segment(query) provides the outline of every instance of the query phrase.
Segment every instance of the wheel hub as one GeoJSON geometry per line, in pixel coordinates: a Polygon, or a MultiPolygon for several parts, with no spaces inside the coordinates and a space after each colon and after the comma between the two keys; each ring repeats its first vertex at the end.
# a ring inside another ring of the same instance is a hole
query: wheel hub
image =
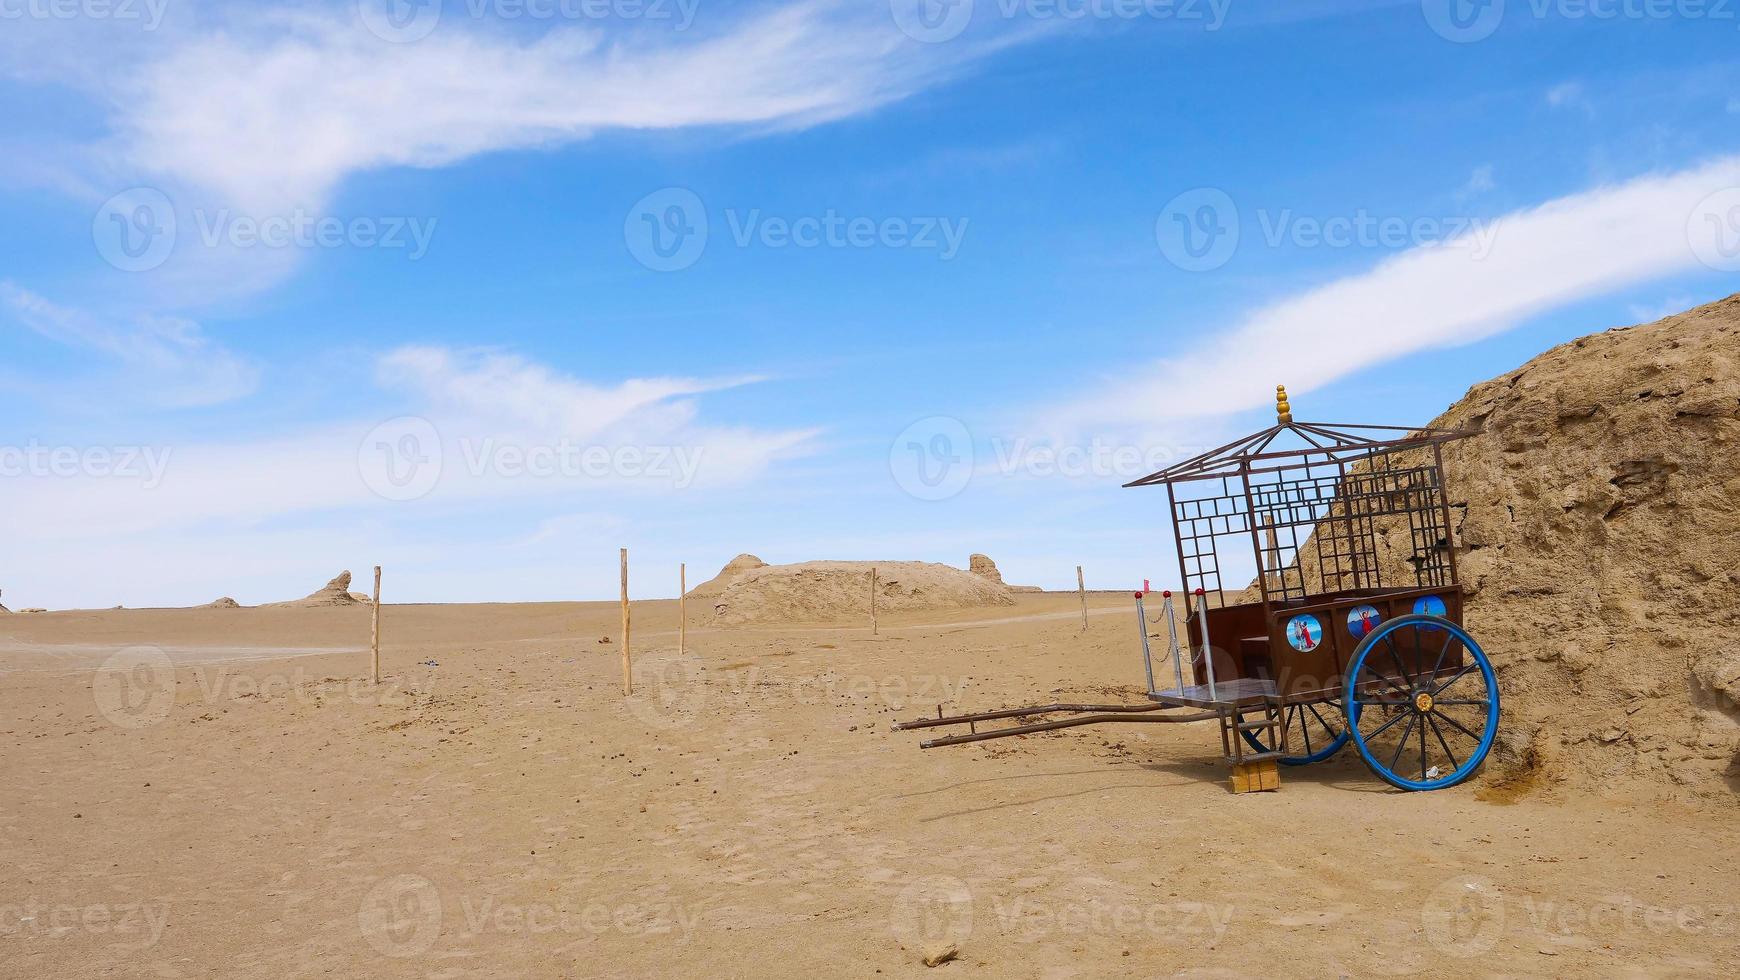
{"type": "Polygon", "coordinates": [[[1432,694],[1428,692],[1422,691],[1416,694],[1414,698],[1414,705],[1417,711],[1422,714],[1431,712],[1434,705],[1434,700],[1432,694]]]}

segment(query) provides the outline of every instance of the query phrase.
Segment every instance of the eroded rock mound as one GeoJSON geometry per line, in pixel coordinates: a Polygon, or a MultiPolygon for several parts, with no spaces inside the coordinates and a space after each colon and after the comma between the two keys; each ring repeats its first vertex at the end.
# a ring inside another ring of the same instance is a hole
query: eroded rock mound
{"type": "Polygon", "coordinates": [[[999,570],[993,560],[987,555],[974,553],[969,558],[969,572],[999,584],[1005,584],[999,570]]]}
{"type": "MultiPolygon", "coordinates": [[[[1476,387],[1430,425],[1478,430],[1482,434],[1444,446],[1444,459],[1469,627],[1495,662],[1504,703],[1502,733],[1487,772],[1488,781],[1523,787],[1560,783],[1604,790],[1728,797],[1740,788],[1740,614],[1740,299],[1732,297],[1657,322],[1588,336],[1546,352],[1517,369],[1476,387]]],[[[1407,524],[1376,528],[1385,582],[1412,582],[1412,540],[1407,524]]],[[[1308,560],[1306,587],[1315,588],[1308,560]]]]}
{"type": "Polygon", "coordinates": [[[349,591],[352,577],[348,570],[342,572],[323,587],[303,599],[269,604],[275,607],[349,606],[358,604],[362,601],[349,591]]]}
{"type": "Polygon", "coordinates": [[[751,554],[744,553],[737,556],[727,563],[715,577],[690,589],[687,595],[694,597],[714,596],[720,594],[734,581],[744,573],[769,566],[764,561],[751,554]]]}
{"type": "Polygon", "coordinates": [[[230,597],[221,597],[199,608],[218,609],[230,609],[241,608],[239,603],[234,599],[230,597]]]}
{"type": "Polygon", "coordinates": [[[870,608],[870,570],[876,568],[877,613],[1006,606],[1015,603],[1009,589],[972,572],[937,563],[816,561],[787,565],[764,566],[742,573],[716,597],[713,620],[720,625],[780,625],[802,623],[867,622],[870,608]]]}
{"type": "Polygon", "coordinates": [[[1011,585],[1005,582],[994,561],[988,556],[981,554],[974,554],[969,557],[969,571],[997,584],[1003,585],[1012,592],[1033,593],[1042,592],[1041,587],[1034,586],[1011,585]]]}
{"type": "MultiPolygon", "coordinates": [[[[1468,622],[1498,663],[1509,728],[1528,738],[1541,775],[1608,786],[1633,776],[1702,793],[1740,790],[1740,655],[1732,642],[1740,630],[1740,306],[1739,295],[1647,325],[1595,334],[1549,351],[1510,373],[1477,386],[1433,424],[1481,429],[1484,435],[1445,446],[1446,479],[1459,528],[1461,578],[1469,592],[1468,622]]],[[[1404,552],[1407,530],[1392,529],[1392,550],[1404,552]]]]}

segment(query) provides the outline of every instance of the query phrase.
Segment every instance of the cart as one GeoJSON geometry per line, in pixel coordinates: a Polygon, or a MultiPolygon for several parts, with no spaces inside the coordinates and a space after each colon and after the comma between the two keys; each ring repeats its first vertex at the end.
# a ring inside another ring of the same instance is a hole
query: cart
{"type": "Polygon", "coordinates": [[[1235,792],[1279,788],[1279,766],[1302,766],[1327,760],[1350,743],[1373,773],[1401,790],[1437,790],[1460,784],[1475,772],[1491,750],[1500,720],[1499,691],[1491,661],[1463,623],[1462,590],[1458,584],[1452,512],[1443,484],[1442,445],[1477,433],[1464,430],[1295,422],[1284,387],[1277,388],[1277,422],[1267,429],[1125,485],[1166,490],[1187,611],[1180,631],[1171,591],[1163,593],[1158,617],[1168,628],[1161,666],[1174,683],[1157,689],[1143,592],[1136,595],[1148,704],[1047,704],[911,721],[895,726],[900,730],[965,725],[970,731],[922,742],[929,748],[1098,724],[1217,721],[1235,792]],[[1220,559],[1248,550],[1252,565],[1227,567],[1230,574],[1253,579],[1242,592],[1227,593],[1220,559]],[[980,730],[980,724],[1012,719],[1016,725],[980,730]]]}

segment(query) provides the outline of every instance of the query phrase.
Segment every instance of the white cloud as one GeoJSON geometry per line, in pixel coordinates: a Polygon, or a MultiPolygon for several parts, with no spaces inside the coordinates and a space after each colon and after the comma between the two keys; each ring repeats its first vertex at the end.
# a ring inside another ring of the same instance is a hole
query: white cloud
{"type": "Polygon", "coordinates": [[[1467,182],[1458,194],[1459,198],[1465,199],[1489,192],[1496,187],[1493,164],[1486,164],[1478,167],[1472,172],[1467,182]]]}
{"type": "Polygon", "coordinates": [[[49,340],[71,347],[97,352],[117,362],[126,377],[125,385],[117,387],[162,407],[204,406],[229,401],[254,392],[260,373],[255,363],[206,338],[197,323],[181,318],[142,314],[123,327],[82,311],[60,306],[9,281],[0,281],[0,299],[16,321],[49,340]]]}
{"type": "Polygon", "coordinates": [[[1366,273],[1348,277],[1262,307],[1183,355],[1158,361],[1052,413],[1071,429],[1097,424],[1160,425],[1185,417],[1220,414],[1268,404],[1278,382],[1300,395],[1364,368],[1426,349],[1466,344],[1503,331],[1525,318],[1557,306],[1699,267],[1688,229],[1709,232],[1701,218],[1711,194],[1740,187],[1740,157],[1728,157],[1687,171],[1648,176],[1555,200],[1496,219],[1487,255],[1461,241],[1413,249],[1384,261],[1366,273]]]}
{"type": "Polygon", "coordinates": [[[1550,88],[1546,94],[1547,105],[1556,108],[1577,109],[1590,116],[1594,116],[1594,106],[1587,97],[1584,87],[1580,82],[1564,82],[1550,88]]]}
{"type": "Polygon", "coordinates": [[[993,43],[919,44],[897,33],[885,5],[813,0],[744,17],[718,30],[606,32],[585,22],[562,22],[536,38],[517,35],[485,22],[449,17],[431,35],[413,43],[389,44],[368,31],[354,15],[233,10],[224,31],[181,32],[164,53],[114,81],[108,92],[116,114],[117,150],[125,164],[214,194],[246,212],[275,215],[295,206],[320,207],[346,175],[386,166],[442,166],[480,153],[581,141],[600,129],[654,129],[714,125],[804,125],[859,113],[910,94],[997,46],[993,43]]]}
{"type": "Polygon", "coordinates": [[[755,383],[764,379],[752,376],[713,379],[667,378],[632,379],[608,388],[589,384],[514,355],[485,351],[460,352],[441,347],[413,345],[394,350],[380,359],[376,374],[383,384],[415,390],[435,411],[463,416],[493,425],[508,425],[571,438],[593,438],[638,417],[642,423],[657,414],[662,424],[679,424],[692,416],[692,404],[673,399],[755,383]]]}
{"type": "MultiPolygon", "coordinates": [[[[107,132],[91,144],[55,146],[53,166],[0,161],[0,171],[15,180],[78,194],[93,207],[121,190],[152,186],[173,201],[182,237],[167,263],[128,284],[167,306],[247,296],[285,281],[308,254],[306,249],[240,248],[227,240],[197,242],[194,232],[217,216],[260,221],[298,216],[355,218],[330,211],[347,177],[393,167],[441,168],[484,153],[559,146],[586,140],[601,131],[725,127],[738,131],[805,127],[866,112],[946,80],[996,50],[1061,25],[993,19],[947,44],[923,44],[898,31],[886,3],[822,0],[724,10],[708,7],[686,31],[652,21],[571,16],[507,19],[472,16],[473,4],[448,0],[434,33],[412,43],[390,43],[368,30],[354,0],[292,6],[189,0],[172,4],[155,32],[122,22],[10,21],[0,40],[0,75],[56,85],[105,109],[107,132]]],[[[46,154],[53,138],[35,138],[46,154]]]]}
{"type": "MultiPolygon", "coordinates": [[[[598,387],[517,357],[421,347],[398,350],[380,359],[380,377],[407,387],[413,400],[404,409],[427,423],[438,444],[419,444],[416,452],[433,461],[427,494],[403,501],[370,480],[374,463],[367,441],[382,419],[368,418],[311,428],[275,439],[175,443],[149,447],[150,458],[164,460],[160,481],[139,474],[26,472],[0,482],[0,535],[12,540],[130,536],[179,526],[197,533],[215,527],[250,525],[313,512],[401,517],[424,517],[455,508],[488,508],[514,501],[587,495],[635,500],[693,493],[692,500],[751,481],[777,460],[806,453],[816,430],[725,427],[702,424],[690,396],[746,382],[742,380],[639,379],[598,387]]],[[[11,470],[31,463],[0,446],[0,461],[11,470]]]]}

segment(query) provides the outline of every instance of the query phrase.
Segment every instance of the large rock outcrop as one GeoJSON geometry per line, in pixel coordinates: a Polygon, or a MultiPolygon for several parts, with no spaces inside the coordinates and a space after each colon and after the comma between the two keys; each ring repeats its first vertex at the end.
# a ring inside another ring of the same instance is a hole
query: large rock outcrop
{"type": "Polygon", "coordinates": [[[342,572],[321,588],[302,599],[268,604],[274,607],[304,607],[349,606],[358,605],[365,601],[349,591],[352,579],[351,573],[347,570],[342,572]]]}
{"type": "MultiPolygon", "coordinates": [[[[1642,326],[1609,330],[1554,348],[1498,378],[1477,385],[1430,425],[1478,430],[1480,435],[1444,446],[1444,462],[1469,626],[1496,664],[1504,705],[1503,734],[1486,778],[1524,787],[1559,783],[1629,793],[1731,797],[1740,787],[1740,542],[1740,300],[1740,295],[1642,326]]],[[[1377,526],[1378,553],[1385,582],[1412,582],[1412,540],[1405,521],[1377,526]]],[[[1303,566],[1308,589],[1314,587],[1313,551],[1303,566]]]]}
{"type": "Polygon", "coordinates": [[[705,597],[718,595],[742,574],[768,566],[765,562],[751,554],[744,553],[737,556],[727,563],[715,577],[690,589],[687,594],[692,597],[705,597]]]}
{"type": "Polygon", "coordinates": [[[715,598],[713,622],[723,625],[781,625],[803,623],[868,622],[870,608],[870,571],[876,569],[877,613],[886,614],[911,611],[1007,606],[1015,603],[1009,589],[972,572],[939,563],[816,561],[795,564],[766,566],[742,573],[715,598]]]}

